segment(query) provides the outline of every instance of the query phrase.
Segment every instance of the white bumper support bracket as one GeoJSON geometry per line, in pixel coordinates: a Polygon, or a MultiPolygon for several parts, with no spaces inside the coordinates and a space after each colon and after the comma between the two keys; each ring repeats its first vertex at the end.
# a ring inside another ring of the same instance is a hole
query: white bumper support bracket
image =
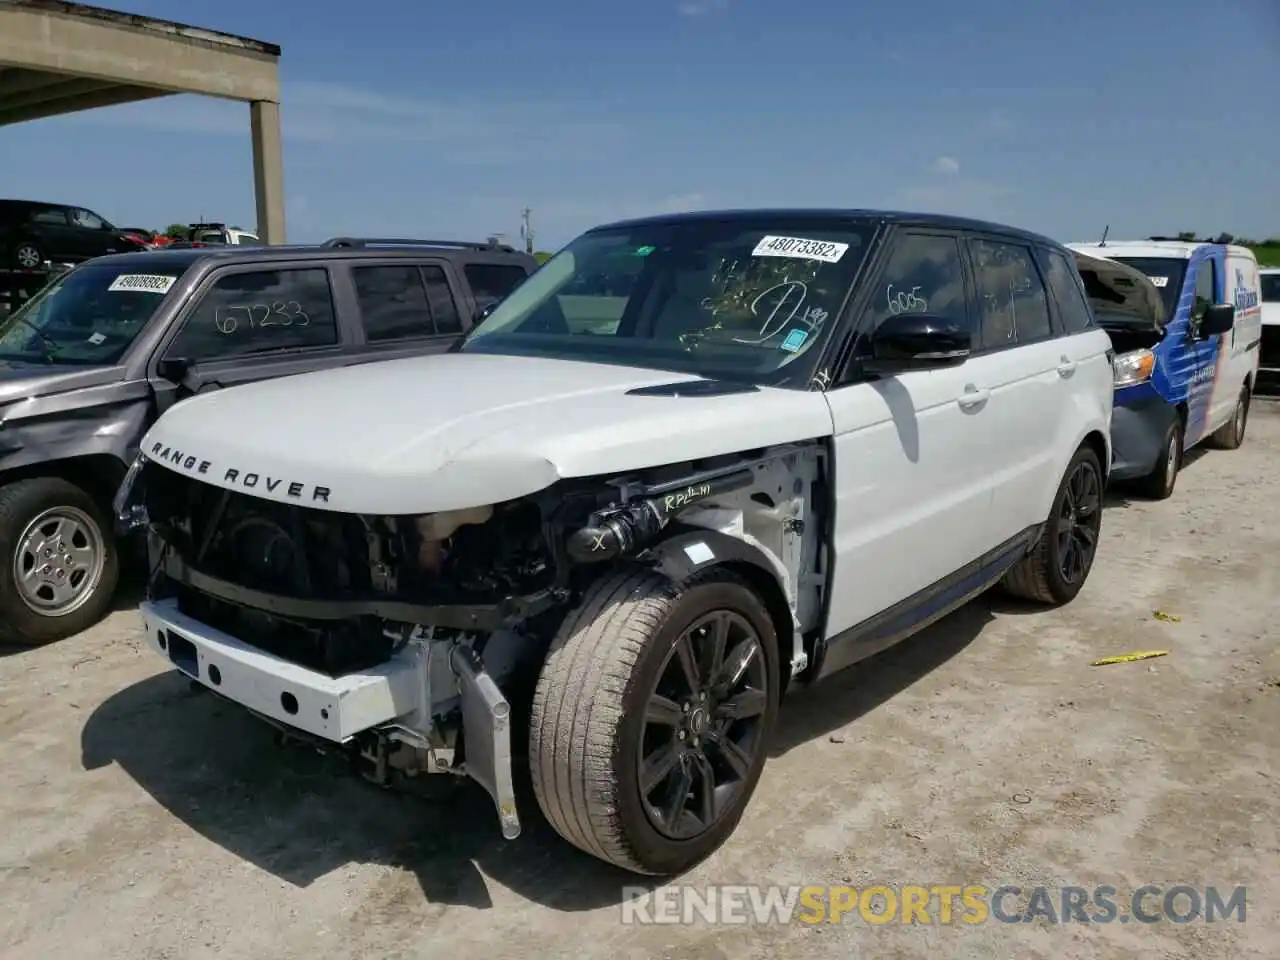
{"type": "MultiPolygon", "coordinates": [[[[341,746],[357,735],[414,716],[423,721],[423,688],[427,659],[408,649],[377,667],[336,678],[286,661],[182,614],[173,600],[142,602],[140,610],[146,644],[186,676],[281,726],[296,729],[341,746]]],[[[457,643],[449,653],[448,666],[457,679],[460,696],[466,774],[482,785],[494,799],[504,839],[515,839],[521,832],[513,787],[509,704],[472,647],[457,643]]]]}
{"type": "Polygon", "coordinates": [[[510,840],[519,837],[521,829],[516,807],[513,783],[510,740],[510,706],[493,679],[484,669],[479,657],[470,646],[454,646],[449,663],[460,681],[466,773],[489,791],[496,805],[504,838],[510,840]]]}

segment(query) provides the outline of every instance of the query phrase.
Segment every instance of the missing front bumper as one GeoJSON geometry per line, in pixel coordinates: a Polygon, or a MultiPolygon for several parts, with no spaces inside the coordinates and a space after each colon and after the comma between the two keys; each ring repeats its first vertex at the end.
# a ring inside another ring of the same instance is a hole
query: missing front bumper
{"type": "MultiPolygon", "coordinates": [[[[294,729],[344,748],[362,734],[376,734],[380,727],[402,724],[407,718],[420,717],[427,659],[409,648],[379,666],[335,678],[276,657],[180,613],[174,600],[144,601],[140,606],[145,642],[156,653],[193,680],[281,727],[294,729]]],[[[453,646],[449,660],[461,700],[462,728],[466,754],[464,771],[483,786],[494,799],[504,838],[515,839],[520,832],[511,771],[510,706],[472,648],[460,644],[453,646]]]]}

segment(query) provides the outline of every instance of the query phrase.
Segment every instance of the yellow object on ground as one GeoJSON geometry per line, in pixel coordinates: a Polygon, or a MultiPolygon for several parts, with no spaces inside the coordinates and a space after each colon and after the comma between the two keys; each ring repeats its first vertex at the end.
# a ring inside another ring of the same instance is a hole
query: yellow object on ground
{"type": "Polygon", "coordinates": [[[1170,651],[1164,650],[1152,651],[1137,652],[1093,661],[1091,665],[1096,666],[1133,662],[1167,655],[1170,651]]]}

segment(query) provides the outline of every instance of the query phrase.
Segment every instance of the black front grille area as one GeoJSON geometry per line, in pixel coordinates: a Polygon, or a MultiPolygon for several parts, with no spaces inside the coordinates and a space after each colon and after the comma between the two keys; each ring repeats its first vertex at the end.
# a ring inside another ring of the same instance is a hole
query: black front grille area
{"type": "Polygon", "coordinates": [[[287,661],[336,677],[371,668],[385,662],[394,652],[397,643],[385,632],[383,621],[373,617],[354,618],[350,620],[307,623],[279,617],[224,601],[171,581],[167,589],[177,599],[179,610],[185,615],[287,661]]]}
{"type": "Polygon", "coordinates": [[[1280,325],[1263,325],[1261,329],[1260,358],[1260,366],[1264,368],[1270,368],[1274,370],[1280,370],[1280,325]]]}
{"type": "MultiPolygon", "coordinates": [[[[147,464],[140,479],[149,519],[161,534],[166,556],[178,554],[184,564],[212,577],[263,592],[302,599],[329,598],[372,594],[367,528],[361,518],[262,500],[202,483],[155,464],[147,464]]],[[[384,620],[369,615],[340,620],[308,621],[279,616],[206,594],[164,574],[163,557],[153,555],[155,595],[176,598],[181,613],[289,661],[336,676],[375,666],[390,657],[396,642],[386,635],[384,620]]]]}

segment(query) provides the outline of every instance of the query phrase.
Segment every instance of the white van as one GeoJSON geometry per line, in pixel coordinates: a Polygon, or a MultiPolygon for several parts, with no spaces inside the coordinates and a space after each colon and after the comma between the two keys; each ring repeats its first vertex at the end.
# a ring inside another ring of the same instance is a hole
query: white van
{"type": "MultiPolygon", "coordinates": [[[[1163,298],[1164,323],[1142,328],[1109,325],[1094,291],[1089,291],[1102,326],[1109,331],[1115,351],[1115,405],[1112,424],[1113,458],[1112,480],[1135,480],[1157,499],[1170,496],[1184,451],[1209,438],[1218,447],[1233,449],[1243,442],[1250,400],[1257,381],[1262,324],[1259,268],[1252,250],[1242,246],[1206,241],[1182,241],[1154,238],[1144,241],[1067,244],[1072,250],[1131,266],[1147,276],[1163,298]]],[[[1089,287],[1090,278],[1085,270],[1081,275],[1089,287]]]]}

